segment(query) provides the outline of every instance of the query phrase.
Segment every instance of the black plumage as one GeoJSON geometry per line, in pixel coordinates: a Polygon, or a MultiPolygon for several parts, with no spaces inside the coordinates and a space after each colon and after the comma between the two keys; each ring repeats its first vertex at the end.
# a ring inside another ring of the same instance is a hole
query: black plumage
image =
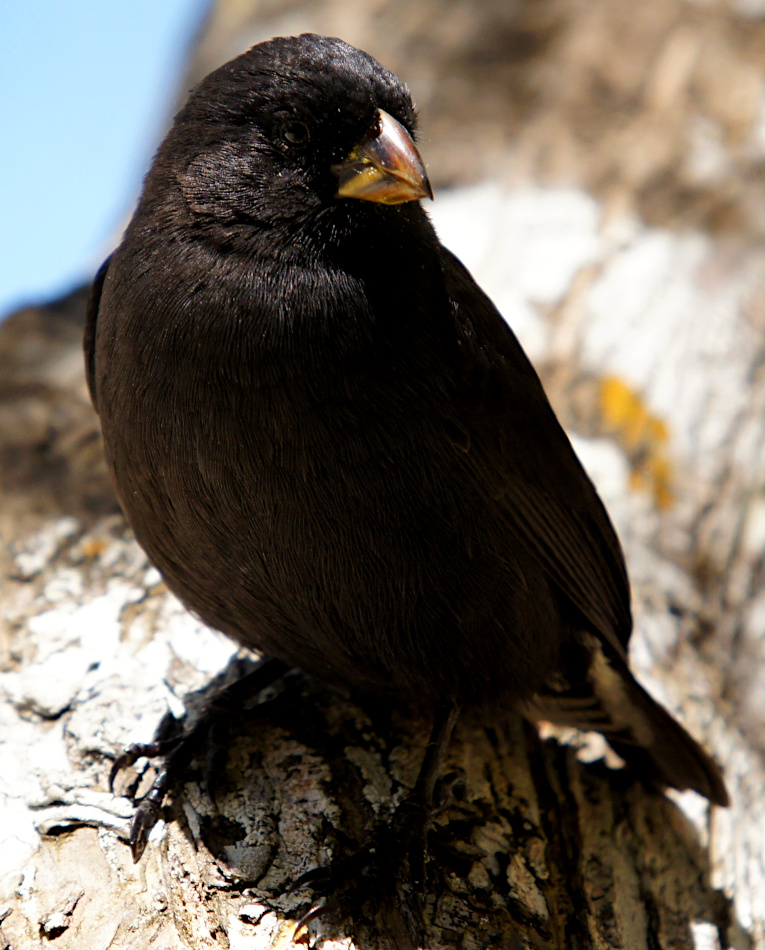
{"type": "Polygon", "coordinates": [[[206,622],[266,654],[357,689],[457,704],[492,703],[602,731],[647,777],[726,803],[722,777],[709,756],[643,691],[628,671],[625,652],[631,630],[629,585],[620,546],[600,499],[574,453],[521,346],[488,298],[438,238],[418,200],[430,190],[413,144],[417,121],[406,87],[371,57],[335,39],[309,35],[263,42],[207,77],[193,92],[157,154],[132,222],[95,282],[86,334],[87,375],[120,501],[137,537],[174,592],[206,622]]]}

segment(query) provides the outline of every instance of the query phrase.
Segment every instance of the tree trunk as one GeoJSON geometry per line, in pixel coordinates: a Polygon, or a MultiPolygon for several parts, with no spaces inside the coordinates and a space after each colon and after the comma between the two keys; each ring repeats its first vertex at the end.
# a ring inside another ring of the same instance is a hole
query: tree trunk
{"type": "MultiPolygon", "coordinates": [[[[257,21],[231,24],[220,3],[197,52],[197,73],[234,54],[233,25],[247,41],[301,28],[343,34],[407,77],[422,106],[423,151],[441,185],[492,180],[441,194],[432,208],[436,226],[506,315],[541,370],[550,394],[620,531],[631,573],[636,626],[631,655],[638,678],[707,746],[724,768],[733,806],[712,811],[696,795],[651,792],[604,756],[603,742],[501,717],[485,722],[469,710],[460,721],[442,771],[440,806],[429,834],[425,887],[415,896],[402,870],[393,893],[376,881],[351,913],[312,923],[310,937],[324,947],[410,947],[409,924],[422,913],[426,948],[651,948],[765,948],[765,594],[765,300],[761,166],[765,153],[762,59],[765,26],[740,6],[623,0],[510,4],[447,5],[362,4],[346,30],[332,2],[306,15],[291,7],[287,26],[262,6],[257,21]]],[[[358,848],[412,785],[429,732],[419,711],[348,698],[297,675],[263,716],[243,714],[212,742],[212,770],[200,758],[174,792],[140,862],[133,865],[125,837],[134,806],[107,791],[110,762],[126,743],[151,740],[164,715],[192,709],[251,659],[186,613],[145,560],[117,508],[106,476],[79,355],[84,295],[18,313],[0,327],[0,467],[3,588],[0,633],[0,948],[278,948],[293,946],[296,922],[311,905],[311,891],[282,892],[298,874],[358,848]]],[[[120,778],[118,792],[146,786],[148,776],[132,770],[120,778]]]]}

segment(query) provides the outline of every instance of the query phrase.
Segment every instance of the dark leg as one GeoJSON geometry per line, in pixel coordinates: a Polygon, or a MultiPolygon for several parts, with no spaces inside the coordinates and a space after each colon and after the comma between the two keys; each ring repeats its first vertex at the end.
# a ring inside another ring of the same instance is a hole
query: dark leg
{"type": "Polygon", "coordinates": [[[409,861],[412,884],[416,890],[424,878],[425,834],[433,808],[435,787],[459,712],[459,707],[449,703],[442,703],[437,706],[429,740],[416,782],[410,793],[396,809],[388,833],[402,845],[409,845],[409,861]]]}
{"type": "Polygon", "coordinates": [[[416,782],[409,794],[396,809],[390,821],[377,827],[369,844],[356,853],[329,866],[311,870],[298,877],[289,888],[289,893],[307,885],[332,895],[327,903],[313,908],[301,919],[299,926],[306,926],[313,920],[342,911],[349,901],[339,895],[343,892],[353,893],[363,889],[363,881],[370,883],[386,872],[392,879],[399,866],[408,859],[412,889],[417,893],[420,889],[424,875],[425,835],[433,806],[435,785],[460,709],[452,703],[443,702],[437,706],[429,740],[416,782]]]}
{"type": "Polygon", "coordinates": [[[109,782],[111,791],[118,773],[141,757],[165,759],[152,785],[137,807],[130,831],[129,840],[134,861],[139,860],[145,848],[149,833],[156,823],[168,790],[183,774],[205,739],[215,718],[228,715],[235,709],[240,715],[246,701],[261,692],[289,671],[290,667],[278,660],[267,659],[252,671],[219,692],[194,725],[179,735],[168,739],[161,739],[152,743],[131,745],[115,761],[111,769],[109,782]]]}
{"type": "Polygon", "coordinates": [[[432,806],[435,787],[443,760],[449,744],[453,730],[460,712],[459,706],[445,702],[437,705],[430,737],[418,776],[409,798],[418,797],[429,810],[432,806]]]}

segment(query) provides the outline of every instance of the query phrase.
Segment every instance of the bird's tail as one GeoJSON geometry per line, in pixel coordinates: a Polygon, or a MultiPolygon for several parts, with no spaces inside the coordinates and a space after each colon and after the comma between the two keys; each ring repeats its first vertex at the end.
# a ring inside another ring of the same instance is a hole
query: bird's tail
{"type": "Polygon", "coordinates": [[[712,758],[666,710],[653,699],[634,678],[623,659],[606,656],[598,639],[588,633],[577,637],[570,649],[572,655],[565,658],[566,676],[556,675],[534,698],[523,711],[527,717],[602,733],[613,748],[642,779],[681,790],[692,789],[716,805],[728,806],[729,798],[721,771],[712,758]]]}

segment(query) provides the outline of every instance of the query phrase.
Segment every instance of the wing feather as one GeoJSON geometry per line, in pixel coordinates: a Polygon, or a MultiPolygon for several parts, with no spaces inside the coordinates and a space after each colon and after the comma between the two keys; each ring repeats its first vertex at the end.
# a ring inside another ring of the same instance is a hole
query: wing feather
{"type": "Polygon", "coordinates": [[[622,550],[605,508],[550,406],[540,380],[510,328],[461,263],[444,248],[442,265],[460,340],[457,377],[456,420],[449,420],[467,433],[470,443],[466,454],[482,488],[489,493],[519,536],[559,589],[610,648],[622,657],[631,632],[630,591],[622,550]]]}

